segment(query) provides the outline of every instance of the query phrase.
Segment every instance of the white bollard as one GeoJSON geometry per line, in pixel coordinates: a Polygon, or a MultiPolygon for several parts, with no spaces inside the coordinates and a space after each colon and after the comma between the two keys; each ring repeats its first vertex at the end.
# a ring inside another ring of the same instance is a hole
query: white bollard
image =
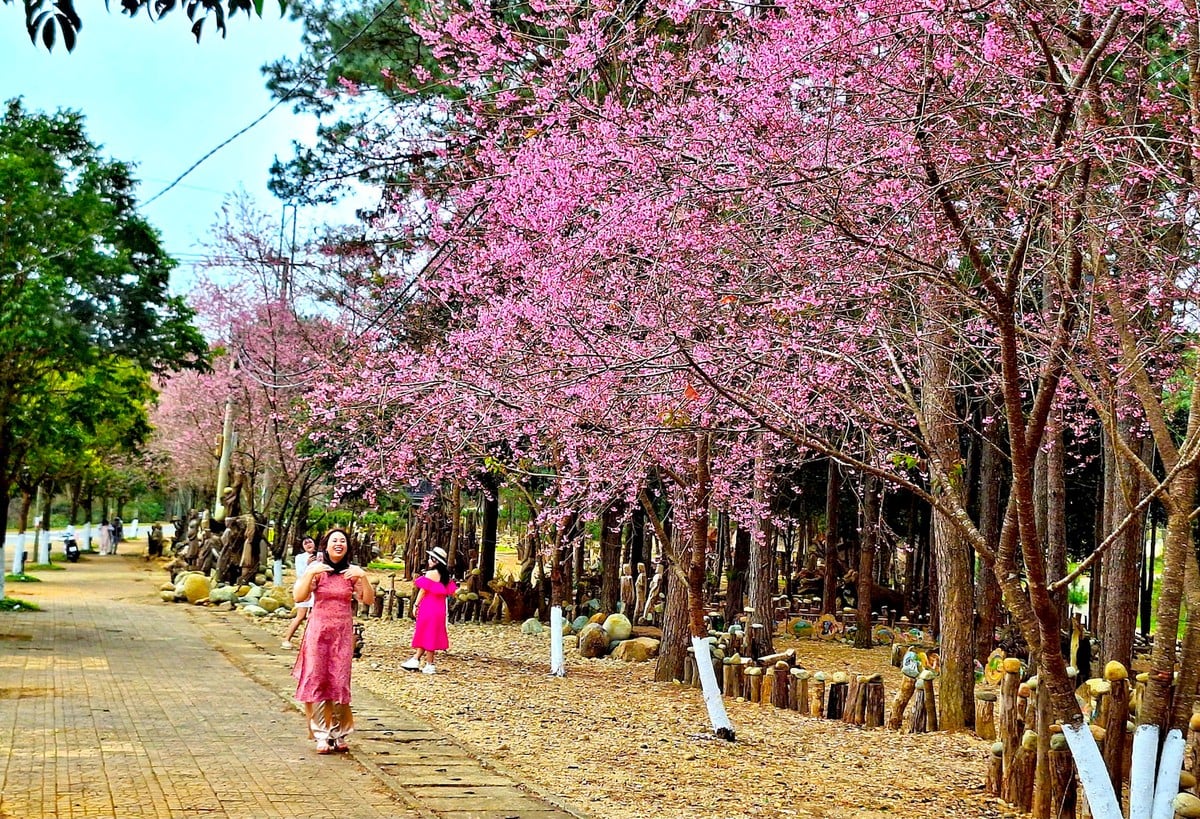
{"type": "Polygon", "coordinates": [[[38,562],[43,565],[48,565],[50,562],[50,537],[48,531],[38,530],[36,535],[38,562]]]}
{"type": "Polygon", "coordinates": [[[137,539],[139,535],[139,520],[135,517],[130,524],[130,533],[128,537],[130,539],[137,539]]]}
{"type": "Polygon", "coordinates": [[[563,623],[562,610],[560,606],[553,606],[550,615],[551,645],[550,675],[558,677],[565,677],[564,647],[563,640],[563,623]]]}
{"type": "Polygon", "coordinates": [[[273,569],[273,582],[275,586],[283,586],[283,561],[281,557],[274,560],[273,569]]]}
{"type": "Polygon", "coordinates": [[[702,692],[714,732],[720,737],[730,740],[734,739],[735,733],[727,714],[714,672],[709,645],[706,638],[692,636],[692,643],[695,655],[697,669],[700,676],[702,692]]]}
{"type": "Polygon", "coordinates": [[[22,532],[17,535],[13,558],[13,574],[21,575],[24,570],[24,553],[25,533],[22,532]]]}

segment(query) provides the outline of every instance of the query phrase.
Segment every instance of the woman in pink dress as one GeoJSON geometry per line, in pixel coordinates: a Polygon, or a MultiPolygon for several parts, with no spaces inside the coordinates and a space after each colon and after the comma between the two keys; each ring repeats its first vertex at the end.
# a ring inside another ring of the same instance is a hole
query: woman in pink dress
{"type": "Polygon", "coordinates": [[[322,553],[309,564],[305,572],[294,584],[294,597],[297,603],[312,599],[313,605],[292,674],[298,682],[296,698],[304,704],[311,738],[316,740],[317,752],[321,754],[347,750],[345,737],[353,728],[350,683],[354,641],[352,600],[355,596],[364,606],[374,602],[375,593],[363,569],[349,563],[348,535],[343,529],[332,529],[325,536],[322,553]]]}
{"type": "Polygon", "coordinates": [[[416,621],[412,645],[417,650],[413,657],[400,666],[406,670],[432,674],[436,672],[434,661],[437,652],[448,649],[447,616],[447,599],[455,593],[457,587],[449,575],[445,551],[440,546],[429,549],[426,573],[414,580],[414,587],[418,590],[413,605],[416,621]]]}

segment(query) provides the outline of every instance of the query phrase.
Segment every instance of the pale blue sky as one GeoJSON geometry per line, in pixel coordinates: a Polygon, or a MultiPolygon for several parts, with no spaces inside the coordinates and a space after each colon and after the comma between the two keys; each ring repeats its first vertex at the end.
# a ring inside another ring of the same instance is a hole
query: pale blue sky
{"type": "MultiPolygon", "coordinates": [[[[136,174],[142,181],[139,198],[146,201],[211,149],[259,116],[273,104],[264,84],[261,66],[282,56],[296,56],[300,49],[301,25],[279,18],[278,5],[268,0],[262,20],[241,15],[231,21],[225,40],[209,25],[198,45],[192,36],[186,16],[179,10],[152,24],[144,15],[132,20],[89,0],[78,0],[84,26],[74,53],[57,46],[53,54],[31,43],[25,31],[23,4],[0,5],[0,101],[22,95],[27,108],[47,111],[66,107],[84,113],[88,132],[108,156],[137,164],[136,174]]],[[[209,159],[172,190],[142,211],[162,231],[167,249],[182,263],[176,287],[183,290],[201,242],[225,196],[241,188],[250,194],[262,210],[278,220],[283,206],[265,187],[272,158],[291,156],[291,140],[313,141],[315,118],[295,116],[287,104],[209,159]]],[[[300,210],[301,233],[320,219],[350,219],[349,207],[331,213],[300,210]]]]}

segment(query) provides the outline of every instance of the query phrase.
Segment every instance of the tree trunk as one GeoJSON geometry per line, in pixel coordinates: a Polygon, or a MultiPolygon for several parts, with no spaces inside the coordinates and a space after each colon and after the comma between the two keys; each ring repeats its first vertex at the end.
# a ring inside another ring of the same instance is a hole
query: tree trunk
{"type": "MultiPolygon", "coordinates": [[[[1140,516],[1120,534],[1102,558],[1103,593],[1100,622],[1092,627],[1100,636],[1103,662],[1118,661],[1128,668],[1132,666],[1134,634],[1138,609],[1139,575],[1144,527],[1140,516]]],[[[1114,476],[1113,507],[1110,514],[1106,509],[1106,536],[1114,530],[1141,498],[1143,485],[1137,472],[1126,470],[1124,476],[1114,476]]],[[[1144,442],[1151,447],[1154,443],[1147,438],[1144,442]]]]}
{"type": "Polygon", "coordinates": [[[1157,614],[1157,628],[1151,656],[1149,676],[1142,705],[1138,714],[1138,724],[1153,724],[1166,727],[1171,714],[1170,703],[1171,691],[1176,662],[1176,646],[1184,577],[1188,559],[1194,560],[1190,514],[1194,505],[1197,480],[1195,465],[1181,469],[1170,487],[1167,505],[1167,528],[1163,554],[1164,558],[1157,614]]]}
{"type": "Polygon", "coordinates": [[[837,610],[836,597],[837,582],[840,574],[837,557],[839,540],[838,531],[839,524],[838,513],[842,476],[840,468],[835,460],[829,459],[828,469],[826,511],[825,566],[822,599],[822,614],[832,614],[837,610]]]}
{"type": "Polygon", "coordinates": [[[485,589],[495,575],[496,551],[498,535],[499,505],[499,482],[494,476],[486,475],[481,480],[483,488],[480,555],[479,556],[479,567],[482,584],[485,589]]]}
{"type": "Polygon", "coordinates": [[[864,482],[860,545],[857,585],[857,628],[854,641],[855,648],[871,648],[873,644],[871,610],[874,563],[878,534],[881,500],[880,496],[881,488],[879,479],[874,476],[865,476],[864,482]]]}
{"type": "Polygon", "coordinates": [[[654,674],[654,680],[659,682],[683,679],[687,648],[690,643],[688,599],[687,585],[681,577],[668,553],[676,550],[664,549],[663,560],[667,563],[664,575],[666,590],[662,624],[663,636],[654,674]]]}
{"type": "Polygon", "coordinates": [[[749,565],[751,545],[751,533],[747,527],[739,525],[736,529],[734,536],[734,545],[733,558],[729,573],[729,577],[725,602],[725,620],[727,624],[735,623],[743,612],[743,607],[745,583],[749,565]]]}
{"type": "Polygon", "coordinates": [[[760,449],[755,462],[753,491],[755,504],[759,517],[756,523],[749,568],[749,593],[750,605],[753,609],[752,621],[764,627],[759,629],[750,628],[749,632],[751,639],[751,656],[758,657],[774,653],[773,638],[774,616],[772,599],[774,595],[773,555],[774,551],[775,532],[771,511],[773,504],[773,477],[765,444],[760,442],[760,449]]]}
{"type": "MultiPolygon", "coordinates": [[[[949,514],[934,508],[932,519],[934,564],[936,568],[938,620],[942,660],[939,723],[943,730],[957,731],[973,725],[974,651],[973,626],[975,607],[971,549],[963,532],[949,514]]],[[[957,409],[952,389],[952,362],[948,351],[954,348],[952,334],[947,328],[954,321],[952,316],[942,314],[937,303],[928,305],[928,335],[921,353],[922,385],[922,414],[930,462],[933,494],[951,496],[951,506],[967,509],[963,481],[964,469],[959,442],[957,409]]]]}
{"type": "Polygon", "coordinates": [[[601,610],[607,613],[612,613],[618,610],[620,583],[621,534],[620,525],[621,510],[614,504],[602,513],[600,537],[601,563],[601,581],[600,598],[601,610]]]}
{"type": "MultiPolygon", "coordinates": [[[[1004,491],[1003,453],[1000,449],[1000,442],[993,425],[986,433],[980,459],[979,508],[979,530],[984,541],[995,551],[999,542],[1004,491]]],[[[979,560],[976,575],[976,590],[975,657],[984,663],[994,647],[996,627],[1000,617],[1000,589],[993,571],[979,560]]]]}

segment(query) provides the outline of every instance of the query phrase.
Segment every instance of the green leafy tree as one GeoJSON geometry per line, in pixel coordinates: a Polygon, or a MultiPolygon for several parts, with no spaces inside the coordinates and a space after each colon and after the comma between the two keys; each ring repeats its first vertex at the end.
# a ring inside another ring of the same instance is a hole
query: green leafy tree
{"type": "MultiPolygon", "coordinates": [[[[207,22],[212,21],[212,25],[224,36],[227,30],[227,20],[243,11],[248,17],[252,13],[261,17],[264,9],[264,0],[186,0],[182,3],[177,0],[120,0],[121,12],[132,18],[144,14],[153,21],[182,7],[191,25],[191,31],[198,42],[207,22]]],[[[25,0],[26,28],[32,42],[36,44],[40,41],[50,51],[59,41],[68,51],[73,50],[83,25],[73,0],[25,0]]],[[[278,0],[281,11],[286,9],[286,0],[278,0]]],[[[4,4],[11,4],[15,0],[3,0],[4,4]]]]}
{"type": "Polygon", "coordinates": [[[185,301],[168,293],[168,276],[174,264],[161,247],[157,232],[136,212],[131,169],[127,164],[102,157],[86,136],[80,113],[31,114],[16,100],[8,102],[0,123],[0,502],[7,508],[13,482],[34,447],[81,450],[90,436],[116,434],[128,443],[145,436],[144,423],[128,402],[143,402],[144,374],[205,366],[207,348],[185,301]],[[124,405],[111,394],[114,389],[124,397],[124,405]],[[55,432],[68,416],[72,422],[55,432]]]}

